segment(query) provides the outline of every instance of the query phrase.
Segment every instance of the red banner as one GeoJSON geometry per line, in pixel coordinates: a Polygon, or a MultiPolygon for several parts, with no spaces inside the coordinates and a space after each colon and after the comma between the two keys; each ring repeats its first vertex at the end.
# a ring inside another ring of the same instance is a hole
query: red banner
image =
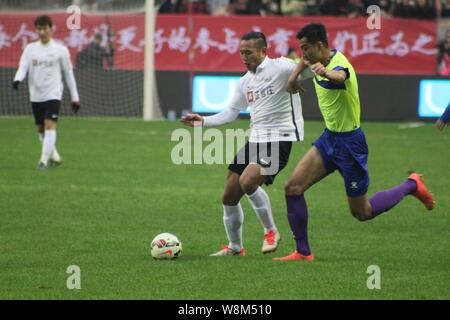
{"type": "MultiPolygon", "coordinates": [[[[236,16],[226,17],[171,15],[158,15],[154,36],[155,46],[155,61],[157,70],[182,70],[234,72],[245,71],[238,54],[241,35],[250,30],[264,31],[269,44],[268,54],[272,57],[285,55],[289,47],[297,47],[296,34],[303,25],[310,22],[321,22],[327,27],[329,46],[343,52],[350,60],[358,73],[375,74],[419,74],[430,75],[435,73],[436,45],[436,22],[410,19],[385,18],[381,19],[381,29],[369,29],[365,18],[305,17],[294,18],[278,17],[236,16]]],[[[110,40],[114,47],[114,66],[118,69],[142,69],[144,58],[144,37],[145,15],[141,13],[101,15],[81,15],[81,28],[71,30],[66,26],[69,14],[63,13],[50,14],[55,24],[54,38],[58,41],[62,41],[70,50],[75,65],[76,55],[92,41],[96,33],[103,34],[103,46],[110,40]]],[[[33,25],[36,13],[0,13],[0,67],[17,67],[23,47],[28,43],[37,39],[33,25]]]]}

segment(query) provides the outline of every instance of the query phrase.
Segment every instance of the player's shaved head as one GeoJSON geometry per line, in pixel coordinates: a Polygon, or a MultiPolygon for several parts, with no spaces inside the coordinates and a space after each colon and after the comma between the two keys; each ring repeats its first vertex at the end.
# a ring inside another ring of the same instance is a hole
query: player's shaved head
{"type": "Polygon", "coordinates": [[[241,40],[241,41],[245,41],[254,40],[255,46],[259,50],[267,48],[267,43],[265,35],[261,32],[258,32],[253,31],[245,33],[242,37],[241,40]]]}
{"type": "Polygon", "coordinates": [[[312,44],[316,44],[318,42],[323,42],[321,43],[325,46],[324,47],[328,48],[328,44],[326,28],[323,24],[316,23],[312,23],[305,26],[297,33],[296,38],[299,40],[303,38],[306,38],[308,42],[312,44]]]}

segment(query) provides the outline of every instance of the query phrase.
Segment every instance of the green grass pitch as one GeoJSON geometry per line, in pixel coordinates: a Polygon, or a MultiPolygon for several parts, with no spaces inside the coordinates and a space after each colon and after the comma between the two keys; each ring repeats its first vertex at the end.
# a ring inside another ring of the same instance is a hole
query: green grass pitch
{"type": "MultiPolygon", "coordinates": [[[[171,149],[177,143],[169,141],[172,131],[181,125],[175,122],[146,123],[138,120],[102,120],[61,118],[56,143],[65,163],[59,168],[43,172],[35,170],[40,153],[40,146],[31,118],[0,118],[0,299],[446,299],[450,299],[450,129],[440,133],[430,124],[421,127],[401,129],[398,123],[363,123],[370,149],[369,164],[371,179],[370,193],[396,185],[404,180],[411,168],[423,173],[425,180],[435,195],[437,206],[430,214],[414,197],[408,197],[394,209],[369,222],[358,222],[349,213],[342,179],[336,172],[306,192],[310,215],[309,230],[312,249],[316,256],[315,263],[271,261],[272,257],[288,254],[294,247],[285,211],[283,183],[312,142],[322,132],[323,122],[305,122],[305,142],[295,144],[288,165],[267,190],[271,199],[275,220],[282,234],[282,241],[277,253],[266,255],[261,254],[262,228],[246,199],[242,200],[245,215],[244,230],[244,245],[247,250],[247,257],[212,258],[207,256],[226,242],[220,199],[226,174],[226,165],[175,165],[170,161],[171,149]],[[184,246],[183,256],[173,261],[155,261],[150,258],[149,242],[159,232],[171,232],[179,236],[184,246]],[[67,268],[72,264],[81,268],[81,290],[70,290],[66,288],[67,268]],[[366,268],[375,264],[381,269],[381,290],[369,290],[366,285],[369,275],[366,268]]],[[[240,120],[225,128],[248,128],[248,121],[240,120]]]]}

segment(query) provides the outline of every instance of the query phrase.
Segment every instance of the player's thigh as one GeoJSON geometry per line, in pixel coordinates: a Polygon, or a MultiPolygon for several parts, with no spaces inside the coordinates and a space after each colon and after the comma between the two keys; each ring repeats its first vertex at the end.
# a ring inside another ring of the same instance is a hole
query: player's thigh
{"type": "Polygon", "coordinates": [[[222,195],[222,202],[224,205],[228,205],[232,206],[237,205],[237,204],[240,200],[244,194],[243,190],[242,190],[239,182],[240,176],[240,175],[230,170],[229,170],[227,174],[227,176],[224,191],[222,195]]]}
{"type": "Polygon", "coordinates": [[[243,172],[240,177],[239,181],[242,189],[245,193],[250,194],[254,193],[258,187],[267,181],[268,175],[264,174],[264,168],[260,165],[256,163],[250,163],[243,172]]]}
{"type": "Polygon", "coordinates": [[[61,102],[58,100],[52,100],[44,102],[45,108],[45,129],[48,130],[56,129],[57,122],[59,117],[60,107],[61,102]]]}
{"type": "Polygon", "coordinates": [[[364,195],[353,197],[348,197],[348,201],[350,210],[352,215],[357,219],[361,221],[369,220],[372,216],[372,210],[368,197],[367,193],[363,194],[364,195]]]}
{"type": "Polygon", "coordinates": [[[41,103],[36,102],[32,102],[32,111],[35,122],[38,132],[43,132],[45,124],[45,106],[41,103]]]}
{"type": "Polygon", "coordinates": [[[287,195],[296,195],[303,194],[308,188],[328,175],[326,168],[320,153],[316,147],[312,146],[299,162],[291,175],[285,185],[285,191],[287,195]]]}

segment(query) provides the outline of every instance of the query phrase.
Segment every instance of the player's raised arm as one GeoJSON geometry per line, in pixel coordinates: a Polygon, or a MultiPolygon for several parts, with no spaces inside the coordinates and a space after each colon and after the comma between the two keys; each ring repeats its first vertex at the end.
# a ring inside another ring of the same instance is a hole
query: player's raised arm
{"type": "Polygon", "coordinates": [[[65,80],[69,89],[71,95],[72,107],[73,113],[77,113],[80,107],[80,101],[78,92],[76,82],[73,71],[73,67],[70,58],[70,54],[67,48],[63,46],[63,54],[61,60],[61,64],[65,80]]]}
{"type": "Polygon", "coordinates": [[[19,67],[14,78],[13,83],[13,89],[18,91],[19,83],[24,80],[27,74],[29,67],[29,60],[27,47],[26,47],[22,55],[19,63],[19,67]]]}
{"type": "Polygon", "coordinates": [[[292,94],[298,93],[300,91],[305,92],[304,88],[300,85],[299,80],[304,80],[312,78],[314,76],[304,58],[301,58],[293,72],[291,74],[286,85],[286,91],[292,94]]]}
{"type": "Polygon", "coordinates": [[[348,70],[347,70],[343,68],[339,68],[332,70],[327,70],[323,64],[319,62],[312,65],[311,69],[315,74],[319,75],[328,79],[334,83],[339,84],[343,83],[348,77],[349,75],[348,70]]]}

